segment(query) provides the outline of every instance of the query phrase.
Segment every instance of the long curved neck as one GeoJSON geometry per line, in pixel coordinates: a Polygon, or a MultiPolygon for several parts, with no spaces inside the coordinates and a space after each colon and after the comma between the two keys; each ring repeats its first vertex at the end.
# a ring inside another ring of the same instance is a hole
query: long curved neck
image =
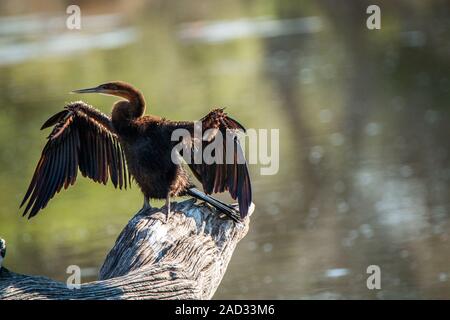
{"type": "Polygon", "coordinates": [[[138,118],[144,115],[146,107],[145,99],[144,98],[143,94],[139,91],[135,89],[132,90],[122,91],[120,96],[128,100],[129,104],[129,115],[130,115],[132,119],[138,118]]]}
{"type": "Polygon", "coordinates": [[[130,122],[144,115],[145,110],[146,106],[145,100],[141,92],[133,88],[126,88],[128,89],[121,90],[114,93],[114,95],[127,99],[118,101],[114,105],[112,111],[112,121],[115,128],[119,130],[128,126],[130,122]]]}

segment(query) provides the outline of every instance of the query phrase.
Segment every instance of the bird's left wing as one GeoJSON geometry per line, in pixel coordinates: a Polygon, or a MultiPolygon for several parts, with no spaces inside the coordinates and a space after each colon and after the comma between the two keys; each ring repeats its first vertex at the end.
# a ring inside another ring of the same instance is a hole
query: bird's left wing
{"type": "Polygon", "coordinates": [[[228,191],[233,199],[238,199],[240,215],[243,219],[248,213],[249,208],[252,202],[252,191],[249,172],[242,148],[239,142],[238,132],[245,132],[245,128],[238,122],[226,114],[223,109],[215,109],[210,112],[197,123],[191,122],[174,122],[171,130],[180,128],[188,131],[193,139],[189,140],[191,161],[188,165],[196,177],[202,184],[204,190],[206,194],[228,191]],[[214,146],[215,150],[211,153],[214,159],[208,163],[205,159],[205,151],[214,146]],[[201,137],[195,138],[196,125],[200,126],[201,137]],[[195,160],[197,156],[201,157],[200,161],[195,160]],[[198,147],[199,138],[202,149],[198,147]],[[199,154],[199,148],[203,153],[199,154]]]}
{"type": "Polygon", "coordinates": [[[47,120],[41,128],[54,127],[43,150],[28,189],[20,206],[26,205],[23,216],[29,212],[29,219],[37,214],[62,187],[67,188],[75,183],[79,168],[83,176],[87,176],[96,182],[106,184],[109,176],[115,187],[127,187],[127,171],[125,157],[117,137],[113,129],[110,118],[92,107],[82,102],[75,102],[69,104],[62,110],[47,120]]]}

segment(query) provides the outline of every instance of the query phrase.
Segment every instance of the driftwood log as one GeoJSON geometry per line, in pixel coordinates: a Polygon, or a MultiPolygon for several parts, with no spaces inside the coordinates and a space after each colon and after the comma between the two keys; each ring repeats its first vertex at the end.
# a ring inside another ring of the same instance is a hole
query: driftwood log
{"type": "MultiPolygon", "coordinates": [[[[0,272],[0,299],[210,299],[214,294],[225,272],[236,245],[248,233],[249,217],[240,224],[221,216],[213,209],[205,204],[195,204],[195,200],[191,199],[180,203],[172,203],[173,212],[168,222],[164,222],[165,216],[161,209],[156,209],[135,215],[120,234],[114,246],[107,256],[100,270],[99,280],[82,284],[79,289],[69,289],[67,284],[44,277],[18,274],[1,267],[0,272]]],[[[250,213],[254,210],[253,204],[250,213]]]]}

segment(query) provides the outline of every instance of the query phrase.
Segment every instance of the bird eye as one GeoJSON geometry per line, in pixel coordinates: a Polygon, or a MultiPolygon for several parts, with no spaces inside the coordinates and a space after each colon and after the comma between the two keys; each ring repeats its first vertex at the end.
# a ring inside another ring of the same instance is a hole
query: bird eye
{"type": "Polygon", "coordinates": [[[102,89],[109,90],[113,90],[117,89],[115,87],[115,85],[110,84],[106,83],[108,84],[104,84],[100,86],[102,89]]]}

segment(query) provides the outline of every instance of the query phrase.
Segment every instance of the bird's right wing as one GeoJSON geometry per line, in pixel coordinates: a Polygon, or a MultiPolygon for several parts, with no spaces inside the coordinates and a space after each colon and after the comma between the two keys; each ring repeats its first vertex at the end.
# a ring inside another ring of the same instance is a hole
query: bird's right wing
{"type": "Polygon", "coordinates": [[[47,120],[41,129],[55,125],[43,150],[28,189],[20,206],[26,205],[23,216],[29,212],[29,219],[37,214],[62,187],[67,188],[75,183],[79,168],[82,175],[90,178],[96,182],[106,184],[109,177],[116,188],[127,187],[128,176],[124,154],[117,137],[113,130],[110,118],[92,107],[82,102],[75,102],[67,105],[64,109],[47,120]]]}

